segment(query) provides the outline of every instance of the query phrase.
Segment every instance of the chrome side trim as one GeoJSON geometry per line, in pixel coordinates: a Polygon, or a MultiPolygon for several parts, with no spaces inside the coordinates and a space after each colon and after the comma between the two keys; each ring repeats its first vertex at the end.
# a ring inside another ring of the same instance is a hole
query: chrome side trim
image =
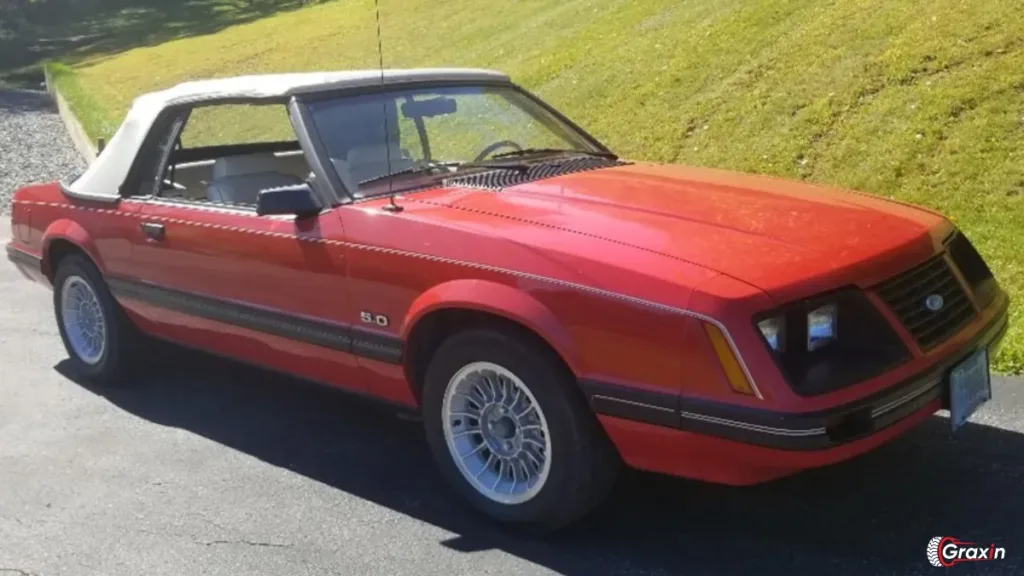
{"type": "Polygon", "coordinates": [[[618,398],[611,397],[597,394],[592,396],[593,399],[598,399],[641,408],[655,410],[667,413],[674,414],[676,411],[670,408],[659,406],[618,398]]]}
{"type": "Polygon", "coordinates": [[[872,418],[876,418],[884,414],[892,411],[910,402],[928,392],[941,384],[943,378],[940,376],[932,379],[903,396],[893,401],[872,410],[872,418]]]}
{"type": "Polygon", "coordinates": [[[778,428],[726,419],[707,415],[698,414],[691,412],[681,411],[680,414],[683,418],[726,426],[740,429],[786,437],[803,437],[823,435],[827,430],[823,427],[819,427],[803,429],[792,429],[778,428]]]}

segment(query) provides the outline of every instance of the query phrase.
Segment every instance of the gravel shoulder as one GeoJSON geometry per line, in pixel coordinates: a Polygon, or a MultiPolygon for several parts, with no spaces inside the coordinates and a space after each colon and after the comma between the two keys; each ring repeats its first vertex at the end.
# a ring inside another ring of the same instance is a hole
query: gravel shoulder
{"type": "Polygon", "coordinates": [[[16,189],[28,184],[57,180],[84,169],[86,165],[75,149],[49,95],[44,92],[23,90],[0,90],[0,214],[9,214],[10,199],[16,189]]]}

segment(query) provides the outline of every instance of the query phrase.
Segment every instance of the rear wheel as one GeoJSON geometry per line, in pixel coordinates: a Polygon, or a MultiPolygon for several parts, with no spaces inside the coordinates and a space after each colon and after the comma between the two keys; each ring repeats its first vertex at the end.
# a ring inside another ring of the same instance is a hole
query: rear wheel
{"type": "Polygon", "coordinates": [[[427,370],[423,396],[424,424],[433,454],[446,480],[477,509],[499,521],[540,533],[558,529],[588,514],[607,496],[619,466],[617,455],[577,389],[572,376],[550,351],[527,339],[493,330],[474,330],[455,335],[440,346],[427,370]]]}
{"type": "Polygon", "coordinates": [[[78,253],[61,258],[54,279],[54,308],[59,331],[74,372],[87,380],[104,384],[123,384],[131,374],[130,368],[137,364],[143,338],[121,309],[110,293],[100,273],[90,260],[78,253]]]}

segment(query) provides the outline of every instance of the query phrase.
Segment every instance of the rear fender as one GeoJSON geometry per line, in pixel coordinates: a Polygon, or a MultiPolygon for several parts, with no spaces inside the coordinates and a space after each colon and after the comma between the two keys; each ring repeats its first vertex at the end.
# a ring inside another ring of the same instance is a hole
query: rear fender
{"type": "Polygon", "coordinates": [[[55,241],[64,241],[69,242],[85,252],[101,272],[106,270],[97,250],[92,236],[78,223],[69,219],[61,218],[51,222],[43,233],[42,254],[43,259],[42,264],[43,273],[52,280],[55,270],[52,269],[52,250],[55,241]]]}

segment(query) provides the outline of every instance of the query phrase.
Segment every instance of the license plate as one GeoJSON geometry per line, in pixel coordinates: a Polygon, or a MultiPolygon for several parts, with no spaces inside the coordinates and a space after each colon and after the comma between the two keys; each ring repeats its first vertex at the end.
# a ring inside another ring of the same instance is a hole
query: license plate
{"type": "Polygon", "coordinates": [[[952,430],[956,431],[967,422],[968,418],[984,403],[991,398],[991,385],[987,349],[981,349],[956,366],[950,373],[950,409],[952,430]]]}

